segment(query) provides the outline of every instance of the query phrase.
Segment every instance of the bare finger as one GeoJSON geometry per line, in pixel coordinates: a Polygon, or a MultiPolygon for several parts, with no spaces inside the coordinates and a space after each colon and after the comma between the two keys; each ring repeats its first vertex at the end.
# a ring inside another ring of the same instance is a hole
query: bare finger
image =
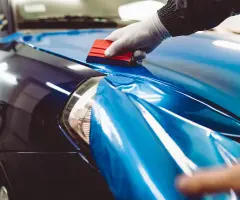
{"type": "Polygon", "coordinates": [[[181,176],[177,179],[176,184],[180,191],[187,195],[197,195],[210,194],[214,193],[229,192],[231,188],[232,189],[237,192],[240,192],[240,165],[237,165],[231,168],[226,168],[214,170],[208,170],[194,174],[192,177],[182,176],[181,176]]]}

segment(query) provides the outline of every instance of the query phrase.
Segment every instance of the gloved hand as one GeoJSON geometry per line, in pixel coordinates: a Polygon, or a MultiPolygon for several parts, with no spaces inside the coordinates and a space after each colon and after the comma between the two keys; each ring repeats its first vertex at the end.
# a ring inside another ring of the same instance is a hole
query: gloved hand
{"type": "Polygon", "coordinates": [[[143,21],[132,24],[125,27],[117,30],[110,34],[105,40],[115,41],[111,45],[105,52],[105,56],[110,57],[118,54],[121,52],[130,50],[135,51],[134,56],[136,60],[142,59],[146,57],[146,53],[150,53],[164,40],[171,36],[167,30],[161,22],[159,18],[157,12],[156,14],[143,21]]]}

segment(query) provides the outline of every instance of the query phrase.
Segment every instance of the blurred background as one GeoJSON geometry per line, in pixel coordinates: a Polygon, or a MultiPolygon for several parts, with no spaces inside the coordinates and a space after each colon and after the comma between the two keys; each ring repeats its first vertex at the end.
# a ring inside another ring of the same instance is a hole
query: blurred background
{"type": "MultiPolygon", "coordinates": [[[[0,25],[1,35],[12,33],[20,29],[28,30],[29,29],[33,30],[34,29],[64,28],[68,29],[75,28],[84,28],[80,23],[77,27],[76,23],[68,23],[70,22],[88,20],[90,19],[86,17],[94,17],[94,21],[107,19],[116,22],[118,26],[122,26],[134,21],[143,20],[166,4],[167,0],[144,0],[140,1],[132,0],[57,0],[0,0],[0,25]],[[77,19],[77,17],[81,17],[81,19],[77,19]]],[[[226,20],[220,25],[212,30],[213,31],[235,34],[240,34],[240,16],[233,16],[226,20]]]]}

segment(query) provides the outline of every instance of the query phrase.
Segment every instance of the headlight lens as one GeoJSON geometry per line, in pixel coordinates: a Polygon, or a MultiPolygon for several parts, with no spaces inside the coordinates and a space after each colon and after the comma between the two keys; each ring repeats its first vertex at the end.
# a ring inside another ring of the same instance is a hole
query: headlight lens
{"type": "Polygon", "coordinates": [[[103,76],[99,77],[95,77],[91,78],[82,84],[77,90],[71,97],[64,110],[61,121],[62,121],[65,127],[72,137],[77,140],[77,141],[82,140],[89,144],[90,124],[91,116],[91,112],[93,101],[93,97],[95,96],[97,89],[99,83],[103,76]]]}

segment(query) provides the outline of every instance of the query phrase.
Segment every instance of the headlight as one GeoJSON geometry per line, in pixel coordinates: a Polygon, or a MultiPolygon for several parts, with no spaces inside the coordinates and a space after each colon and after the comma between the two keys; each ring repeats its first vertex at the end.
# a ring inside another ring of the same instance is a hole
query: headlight
{"type": "Polygon", "coordinates": [[[71,135],[72,137],[78,141],[80,140],[78,139],[84,140],[88,145],[89,143],[89,138],[91,114],[93,99],[96,93],[98,85],[103,76],[99,77],[95,77],[91,78],[82,84],[77,90],[71,97],[64,110],[63,113],[61,120],[64,125],[64,126],[71,135]]]}

